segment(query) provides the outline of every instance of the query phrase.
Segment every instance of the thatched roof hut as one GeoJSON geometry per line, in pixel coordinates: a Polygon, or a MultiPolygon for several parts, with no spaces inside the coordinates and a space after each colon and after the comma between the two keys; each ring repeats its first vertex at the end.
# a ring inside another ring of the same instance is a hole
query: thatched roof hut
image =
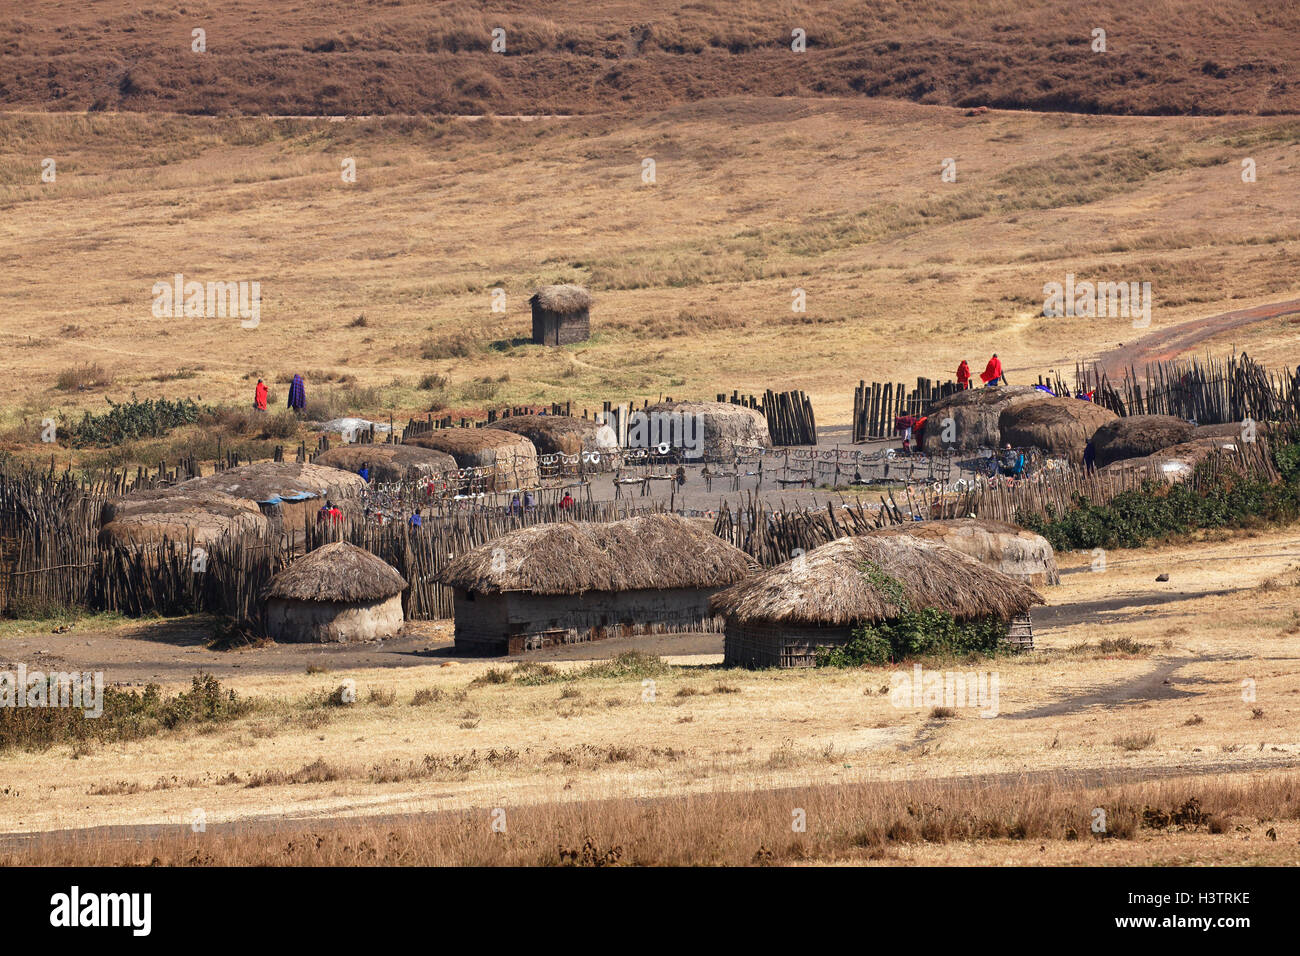
{"type": "Polygon", "coordinates": [[[498,428],[440,428],[403,438],[404,444],[440,451],[450,455],[460,468],[488,468],[486,489],[490,491],[535,488],[538,483],[537,451],[531,441],[524,437],[498,428]]]}
{"type": "Polygon", "coordinates": [[[948,451],[959,453],[975,452],[982,448],[1000,448],[1000,417],[1003,412],[1052,398],[1044,392],[1032,386],[997,386],[962,390],[934,403],[928,413],[928,419],[921,437],[922,449],[927,455],[938,455],[948,451]],[[948,417],[954,421],[950,436],[945,436],[945,421],[948,417]]]}
{"type": "Polygon", "coordinates": [[[264,512],[282,527],[298,526],[327,499],[341,505],[359,496],[367,484],[357,474],[317,464],[280,462],[259,462],[224,470],[211,475],[190,479],[175,486],[179,491],[216,491],[257,502],[264,512]]]}
{"type": "Polygon", "coordinates": [[[960,518],[906,523],[868,532],[873,536],[888,537],[906,535],[943,544],[978,560],[981,564],[1036,586],[1059,584],[1060,580],[1052,546],[1044,537],[1012,524],[991,519],[975,518],[960,518]]]}
{"type": "Polygon", "coordinates": [[[935,608],[961,620],[993,619],[1010,622],[1027,615],[1031,605],[1045,603],[1029,584],[1001,573],[947,546],[908,535],[842,538],[824,545],[716,594],[710,609],[726,617],[725,662],[747,666],[812,666],[818,648],[850,642],[853,630],[864,623],[892,620],[906,609],[935,608]]]}
{"type": "Polygon", "coordinates": [[[1178,417],[1163,415],[1135,415],[1111,420],[1098,428],[1091,439],[1095,453],[1095,465],[1101,467],[1123,459],[1143,457],[1170,446],[1188,441],[1193,437],[1194,426],[1178,417]]]}
{"type": "Polygon", "coordinates": [[[332,448],[316,456],[313,463],[355,473],[365,464],[369,465],[371,480],[387,482],[409,481],[456,471],[459,467],[453,457],[448,453],[411,444],[386,444],[349,444],[332,448]]]}
{"type": "Polygon", "coordinates": [[[757,566],[748,555],[713,535],[701,522],[670,514],[652,514],[606,523],[551,523],[519,529],[454,559],[444,569],[439,580],[454,589],[455,639],[458,653],[478,655],[516,654],[551,645],[598,640],[630,634],[717,630],[721,622],[709,611],[709,598],[717,591],[746,577],[757,566]]]}
{"type": "Polygon", "coordinates": [[[756,565],[748,555],[710,533],[701,523],[673,514],[664,513],[637,516],[615,522],[565,522],[540,524],[518,529],[453,559],[439,576],[442,584],[482,594],[519,591],[550,595],[576,595],[594,591],[618,591],[729,586],[747,576],[756,565]]]}
{"type": "Polygon", "coordinates": [[[1004,410],[999,417],[1000,441],[1018,448],[1032,447],[1040,449],[1051,455],[1067,458],[1076,463],[1081,462],[1087,444],[1099,427],[1117,418],[1116,413],[1094,403],[1080,399],[1063,397],[1045,397],[1044,400],[1004,410]]]}
{"type": "Polygon", "coordinates": [[[269,637],[282,642],[331,643],[372,640],[395,635],[403,626],[401,595],[408,583],[398,572],[372,553],[345,542],[334,542],[316,549],[273,577],[266,591],[266,620],[269,637]]]}
{"type": "Polygon", "coordinates": [[[590,334],[589,313],[591,298],[587,290],[577,285],[566,284],[542,286],[529,300],[532,311],[532,340],[534,344],[553,345],[565,345],[587,340],[590,334]]]}
{"type": "Polygon", "coordinates": [[[578,455],[585,452],[600,454],[602,458],[618,449],[617,437],[610,427],[589,419],[560,415],[520,415],[501,418],[492,427],[524,436],[532,442],[538,454],[546,455],[559,453],[568,456],[578,455]]]}
{"type": "Polygon", "coordinates": [[[772,448],[772,443],[766,419],[761,412],[741,405],[724,402],[696,401],[661,402],[633,412],[629,429],[629,444],[637,448],[633,435],[637,428],[638,416],[647,416],[642,421],[646,442],[653,446],[665,441],[679,447],[690,442],[682,442],[682,429],[690,429],[686,436],[698,436],[702,428],[702,454],[709,458],[730,458],[738,448],[749,447],[772,448]]]}
{"type": "Polygon", "coordinates": [[[175,487],[135,492],[124,498],[106,503],[101,512],[100,543],[137,546],[161,543],[165,539],[179,546],[192,541],[195,546],[206,547],[225,537],[260,539],[269,534],[270,524],[255,502],[214,491],[197,490],[185,491],[175,487]]]}

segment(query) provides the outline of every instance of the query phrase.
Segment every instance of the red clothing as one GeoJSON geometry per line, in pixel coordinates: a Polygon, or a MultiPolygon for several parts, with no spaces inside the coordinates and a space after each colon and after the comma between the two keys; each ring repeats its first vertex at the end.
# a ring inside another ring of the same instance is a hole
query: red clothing
{"type": "Polygon", "coordinates": [[[965,389],[969,387],[971,375],[968,363],[964,359],[960,364],[957,370],[956,377],[957,382],[961,389],[965,389]]]}
{"type": "Polygon", "coordinates": [[[343,513],[336,505],[334,508],[329,510],[330,519],[332,523],[337,524],[343,520],[343,513]]]}
{"type": "Polygon", "coordinates": [[[560,502],[559,507],[566,510],[570,508],[573,504],[575,500],[567,493],[560,502]]]}
{"type": "Polygon", "coordinates": [[[255,392],[255,408],[263,411],[267,410],[268,392],[267,386],[263,382],[259,382],[256,387],[255,392]]]}
{"type": "Polygon", "coordinates": [[[993,356],[989,361],[984,371],[979,378],[986,384],[1000,380],[1003,376],[1003,371],[1001,361],[997,356],[993,356]]]}

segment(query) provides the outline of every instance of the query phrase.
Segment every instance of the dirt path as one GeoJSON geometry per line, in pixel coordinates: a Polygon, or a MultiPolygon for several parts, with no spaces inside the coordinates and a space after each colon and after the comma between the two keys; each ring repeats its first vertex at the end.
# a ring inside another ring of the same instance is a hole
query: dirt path
{"type": "Polygon", "coordinates": [[[1148,363],[1175,358],[1191,349],[1201,342],[1221,333],[1267,319],[1300,313],[1300,298],[1227,312],[1206,318],[1190,320],[1165,329],[1151,332],[1135,341],[1104,353],[1098,358],[1098,364],[1112,380],[1121,376],[1131,366],[1141,372],[1148,363]]]}

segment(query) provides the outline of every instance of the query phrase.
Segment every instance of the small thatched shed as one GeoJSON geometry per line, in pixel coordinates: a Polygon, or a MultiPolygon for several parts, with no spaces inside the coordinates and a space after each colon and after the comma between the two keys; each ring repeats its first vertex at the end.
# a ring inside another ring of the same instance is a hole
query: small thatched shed
{"type": "Polygon", "coordinates": [[[612,453],[618,450],[618,440],[612,428],[589,419],[560,415],[521,415],[502,418],[495,423],[493,427],[523,436],[532,442],[539,455],[558,454],[573,456],[587,453],[600,455],[599,467],[607,465],[612,453]]]}
{"type": "Polygon", "coordinates": [[[535,488],[539,480],[536,448],[528,438],[497,428],[441,428],[403,438],[404,444],[440,451],[450,455],[460,468],[487,468],[486,491],[496,491],[535,488]]]}
{"type": "Polygon", "coordinates": [[[1042,536],[1012,524],[991,519],[973,518],[959,518],[906,523],[868,532],[873,536],[891,536],[906,535],[940,543],[974,558],[984,565],[1036,586],[1055,585],[1061,583],[1052,545],[1042,536]]]}
{"type": "Polygon", "coordinates": [[[299,643],[341,643],[373,640],[396,635],[403,627],[402,593],[408,584],[398,572],[372,553],[345,542],[335,542],[323,546],[298,560],[272,578],[266,592],[266,623],[268,635],[278,642],[299,643]]]}
{"type": "Polygon", "coordinates": [[[718,629],[718,623],[709,610],[709,598],[720,589],[743,579],[757,566],[744,552],[720,540],[698,522],[671,514],[653,514],[607,523],[584,522],[540,524],[516,530],[452,560],[439,576],[442,583],[454,589],[455,642],[458,653],[477,655],[513,654],[554,644],[579,643],[630,634],[718,629]]]}
{"type": "Polygon", "coordinates": [[[710,603],[713,611],[726,617],[725,663],[744,666],[814,666],[818,649],[848,643],[858,625],[896,618],[905,606],[911,609],[936,608],[960,620],[998,619],[1027,632],[1029,608],[1044,601],[1029,584],[1000,573],[947,546],[907,535],[847,537],[828,543],[717,594],[710,603]],[[895,592],[886,582],[901,588],[895,592]]]}
{"type": "Polygon", "coordinates": [[[1147,456],[1167,447],[1191,440],[1195,427],[1180,418],[1164,415],[1135,415],[1113,419],[1099,427],[1091,439],[1095,453],[1095,466],[1101,467],[1120,460],[1147,456]]]}
{"type": "Polygon", "coordinates": [[[738,448],[751,447],[772,448],[772,443],[765,416],[755,409],[732,403],[703,401],[678,401],[659,403],[631,413],[629,428],[629,446],[634,447],[656,446],[665,442],[675,447],[695,445],[702,448],[702,456],[712,459],[727,459],[733,456],[738,448]],[[639,430],[644,437],[637,438],[639,430]]]}
{"type": "Polygon", "coordinates": [[[355,473],[365,464],[369,465],[371,481],[393,482],[410,481],[457,471],[458,466],[454,458],[448,453],[411,444],[350,444],[332,448],[316,456],[313,463],[355,473]]]}
{"type": "Polygon", "coordinates": [[[927,414],[927,421],[921,437],[922,449],[927,455],[940,455],[950,451],[954,453],[971,453],[983,448],[996,448],[1001,446],[1000,416],[1003,412],[1050,399],[1046,393],[1032,386],[997,386],[962,390],[934,403],[927,414]],[[945,427],[945,421],[951,417],[953,425],[949,431],[945,427]]]}
{"type": "Polygon", "coordinates": [[[269,535],[270,524],[255,502],[214,491],[200,490],[185,491],[175,487],[135,492],[121,499],[106,503],[101,510],[101,544],[115,544],[131,547],[156,544],[166,540],[177,546],[209,547],[223,538],[260,539],[269,535]]]}
{"type": "Polygon", "coordinates": [[[590,335],[589,313],[591,298],[587,290],[577,285],[566,284],[542,286],[529,300],[532,311],[532,342],[536,344],[558,346],[587,340],[590,335]]]}
{"type": "Polygon", "coordinates": [[[1081,463],[1086,446],[1099,427],[1118,418],[1115,413],[1092,402],[1074,398],[1048,396],[1043,400],[1004,410],[999,416],[1000,440],[1017,448],[1037,447],[1050,455],[1067,458],[1076,463],[1081,463]]]}

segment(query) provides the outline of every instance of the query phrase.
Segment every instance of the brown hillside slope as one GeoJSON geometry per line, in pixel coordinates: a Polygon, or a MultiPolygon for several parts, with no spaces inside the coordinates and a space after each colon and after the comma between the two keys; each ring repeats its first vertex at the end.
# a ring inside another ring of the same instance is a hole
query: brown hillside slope
{"type": "Polygon", "coordinates": [[[882,96],[934,104],[1120,114],[1250,114],[1300,112],[1300,6],[1234,0],[1184,0],[1132,5],[1110,0],[1065,4],[1033,0],[951,0],[863,5],[846,0],[821,0],[776,8],[754,0],[639,4],[616,0],[498,3],[486,14],[469,2],[286,3],[281,0],[188,3],[178,11],[118,0],[43,6],[0,22],[0,105],[25,109],[322,114],[419,113],[564,113],[643,109],[727,95],[882,96]],[[505,54],[490,51],[494,28],[505,29],[505,54]],[[794,29],[806,31],[807,52],[791,52],[794,29]],[[1106,30],[1106,53],[1093,52],[1093,29],[1106,30]],[[205,30],[206,52],[191,51],[194,29],[205,30]]]}

